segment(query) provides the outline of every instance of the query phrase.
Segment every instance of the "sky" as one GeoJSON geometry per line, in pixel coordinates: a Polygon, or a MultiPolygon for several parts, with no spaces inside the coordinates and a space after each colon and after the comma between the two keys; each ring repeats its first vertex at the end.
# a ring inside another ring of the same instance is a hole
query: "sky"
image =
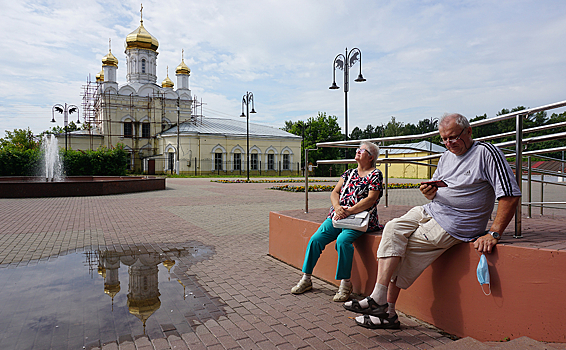
{"type": "MultiPolygon", "coordinates": [[[[417,124],[419,120],[439,117],[445,113],[458,112],[470,118],[485,114],[492,118],[500,109],[520,106],[535,107],[566,100],[566,0],[513,1],[453,0],[449,1],[407,0],[256,0],[144,0],[143,5],[143,25],[158,41],[157,84],[168,75],[176,84],[175,69],[180,63],[183,49],[185,62],[191,70],[190,87],[193,95],[204,102],[203,116],[237,119],[242,112],[242,98],[249,91],[253,92],[256,114],[250,114],[250,122],[281,128],[286,121],[305,120],[322,112],[337,116],[339,125],[344,128],[345,100],[343,71],[335,70],[338,90],[331,90],[334,57],[357,47],[361,52],[361,67],[365,82],[354,82],[360,70],[359,61],[350,68],[350,90],[347,94],[349,130],[388,123],[394,116],[397,122],[417,124]]],[[[110,38],[112,51],[119,61],[117,74],[119,85],[126,83],[124,44],[126,36],[140,24],[140,1],[0,0],[0,138],[8,130],[29,128],[36,134],[51,128],[52,108],[55,104],[74,104],[82,108],[81,88],[101,70],[101,60],[108,52],[110,38]]],[[[62,115],[56,114],[57,125],[63,125],[62,115]]]]}

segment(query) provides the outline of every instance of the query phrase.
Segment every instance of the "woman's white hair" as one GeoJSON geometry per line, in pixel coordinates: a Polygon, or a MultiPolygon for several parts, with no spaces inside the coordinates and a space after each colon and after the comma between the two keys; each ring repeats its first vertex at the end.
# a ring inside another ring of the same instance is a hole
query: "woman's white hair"
{"type": "Polygon", "coordinates": [[[372,162],[372,167],[374,167],[376,166],[376,162],[379,156],[380,152],[379,147],[375,144],[371,142],[367,141],[363,141],[360,143],[360,147],[363,145],[365,145],[367,150],[369,151],[371,156],[373,157],[372,162]]]}

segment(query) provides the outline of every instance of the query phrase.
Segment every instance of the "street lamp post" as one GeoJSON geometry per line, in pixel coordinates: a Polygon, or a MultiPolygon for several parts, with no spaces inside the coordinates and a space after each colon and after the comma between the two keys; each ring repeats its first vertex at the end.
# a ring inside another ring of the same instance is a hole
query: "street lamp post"
{"type": "Polygon", "coordinates": [[[346,139],[348,139],[348,97],[347,99],[349,88],[349,69],[359,60],[360,64],[360,68],[358,77],[353,81],[358,82],[363,82],[367,80],[362,76],[361,57],[361,50],[357,48],[353,48],[348,52],[347,47],[345,50],[345,54],[338,54],[335,58],[333,64],[333,82],[329,89],[339,89],[339,86],[337,86],[335,77],[337,68],[344,71],[344,82],[345,104],[345,131],[346,139]]]}
{"type": "Polygon", "coordinates": [[[180,173],[180,98],[178,98],[177,101],[177,145],[176,174],[179,175],[180,173]]]}
{"type": "Polygon", "coordinates": [[[56,111],[64,115],[64,121],[65,141],[65,149],[67,152],[67,145],[68,123],[68,114],[71,114],[75,112],[77,113],[77,124],[80,124],[79,108],[77,106],[73,105],[69,105],[65,102],[64,106],[60,104],[57,104],[52,107],[52,118],[51,122],[55,124],[56,121],[54,117],[54,111],[56,111]]]}
{"type": "Polygon", "coordinates": [[[256,113],[255,109],[254,108],[254,103],[253,94],[252,92],[248,92],[243,96],[242,103],[242,113],[240,117],[245,117],[247,120],[246,134],[247,136],[247,148],[246,152],[247,156],[247,179],[249,182],[250,178],[249,176],[250,172],[250,166],[249,143],[249,113],[256,113]],[[252,108],[250,112],[249,107],[251,102],[252,108]],[[244,114],[244,105],[246,108],[246,114],[244,114]]]}

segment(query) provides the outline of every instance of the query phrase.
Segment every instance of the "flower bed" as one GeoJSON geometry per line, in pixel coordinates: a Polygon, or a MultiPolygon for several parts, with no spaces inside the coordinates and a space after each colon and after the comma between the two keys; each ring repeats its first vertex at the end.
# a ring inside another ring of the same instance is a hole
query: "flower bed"
{"type": "MultiPolygon", "coordinates": [[[[304,192],[305,190],[305,186],[284,185],[282,186],[276,186],[268,188],[269,189],[286,191],[293,192],[304,192]]],[[[333,185],[309,185],[309,192],[327,192],[332,191],[335,186],[333,185]]]]}
{"type": "MultiPolygon", "coordinates": [[[[304,180],[291,179],[271,180],[267,179],[251,180],[241,180],[243,179],[229,180],[222,179],[220,180],[210,180],[211,182],[228,183],[304,183],[304,180]]],[[[335,180],[327,180],[309,179],[309,182],[330,182],[335,180]]]]}
{"type": "MultiPolygon", "coordinates": [[[[286,191],[293,192],[304,192],[305,190],[304,186],[286,185],[276,186],[268,188],[269,189],[286,191]]],[[[403,189],[418,188],[421,184],[403,183],[392,183],[387,185],[389,189],[403,189]]],[[[334,189],[335,185],[309,185],[309,192],[328,192],[334,189]]]]}

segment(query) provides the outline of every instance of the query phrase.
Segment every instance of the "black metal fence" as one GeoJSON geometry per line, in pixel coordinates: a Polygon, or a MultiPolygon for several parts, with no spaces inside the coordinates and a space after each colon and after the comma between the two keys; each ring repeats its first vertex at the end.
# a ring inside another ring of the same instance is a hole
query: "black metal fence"
{"type": "MultiPolygon", "coordinates": [[[[206,175],[206,174],[229,175],[247,175],[248,168],[245,160],[235,162],[233,161],[221,161],[209,158],[201,159],[196,158],[190,159],[181,159],[179,169],[181,174],[206,175]]],[[[273,176],[282,176],[286,175],[297,176],[303,176],[300,163],[282,162],[283,161],[274,162],[250,161],[249,171],[250,175],[273,176]]],[[[155,173],[176,173],[175,164],[174,159],[163,158],[152,158],[159,162],[155,168],[155,173]]],[[[144,164],[143,173],[149,173],[148,166],[144,164]]]]}

